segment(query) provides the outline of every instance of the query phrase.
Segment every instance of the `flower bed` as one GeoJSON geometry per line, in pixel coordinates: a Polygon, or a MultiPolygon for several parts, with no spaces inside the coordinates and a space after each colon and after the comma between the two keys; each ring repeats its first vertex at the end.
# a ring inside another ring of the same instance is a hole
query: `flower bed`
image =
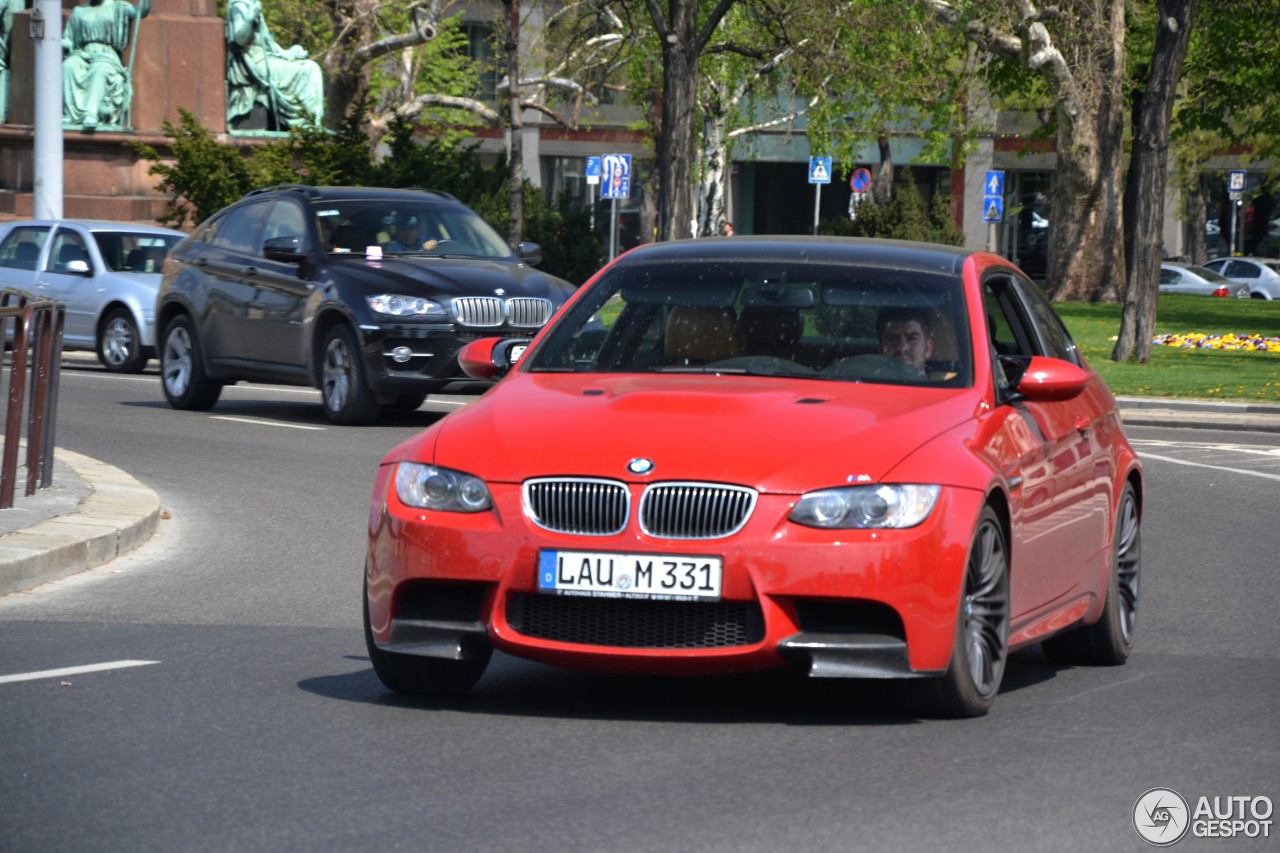
{"type": "Polygon", "coordinates": [[[1259,335],[1216,334],[1198,333],[1156,335],[1152,342],[1157,345],[1186,348],[1250,351],[1280,353],[1280,337],[1266,337],[1259,335]]]}

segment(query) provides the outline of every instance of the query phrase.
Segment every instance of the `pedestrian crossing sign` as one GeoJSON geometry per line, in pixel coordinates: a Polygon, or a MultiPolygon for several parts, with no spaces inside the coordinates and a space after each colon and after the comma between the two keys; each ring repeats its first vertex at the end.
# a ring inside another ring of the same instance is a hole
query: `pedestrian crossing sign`
{"type": "Polygon", "coordinates": [[[983,222],[1001,222],[1003,210],[1003,197],[998,197],[988,196],[984,198],[983,222]]]}
{"type": "Polygon", "coordinates": [[[811,157],[809,167],[809,183],[814,184],[826,184],[831,183],[831,166],[832,158],[828,156],[826,157],[811,157]]]}

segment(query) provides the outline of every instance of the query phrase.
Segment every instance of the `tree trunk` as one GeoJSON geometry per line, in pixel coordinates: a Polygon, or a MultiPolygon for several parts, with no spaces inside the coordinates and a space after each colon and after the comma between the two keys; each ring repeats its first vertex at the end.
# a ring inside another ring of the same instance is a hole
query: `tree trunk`
{"type": "Polygon", "coordinates": [[[1156,320],[1159,273],[1163,253],[1161,236],[1167,170],[1169,129],[1181,67],[1189,44],[1190,25],[1198,0],[1158,0],[1159,20],[1154,52],[1144,94],[1134,102],[1137,106],[1133,146],[1126,195],[1135,204],[1130,216],[1132,226],[1129,247],[1128,286],[1126,290],[1120,330],[1112,356],[1113,360],[1124,361],[1135,357],[1139,363],[1149,362],[1156,320]]]}
{"type": "Polygon", "coordinates": [[[703,166],[703,173],[698,188],[698,196],[695,214],[698,225],[695,234],[700,237],[718,234],[718,223],[726,218],[725,199],[723,189],[727,182],[727,170],[729,154],[727,125],[729,120],[723,113],[704,118],[704,130],[698,160],[703,166]]]}
{"type": "Polygon", "coordinates": [[[877,139],[881,164],[875,170],[871,189],[873,201],[878,205],[888,205],[892,200],[892,189],[894,178],[894,169],[889,138],[882,134],[877,139]]]}
{"type": "Polygon", "coordinates": [[[515,250],[522,239],[523,227],[523,188],[524,176],[523,153],[523,124],[519,90],[519,47],[520,35],[519,0],[506,0],[511,15],[506,46],[510,127],[510,156],[508,244],[515,250]]]}
{"type": "Polygon", "coordinates": [[[334,31],[340,34],[338,41],[321,58],[325,88],[325,126],[332,131],[338,129],[353,105],[363,99],[369,90],[370,72],[367,64],[354,62],[353,57],[361,46],[373,37],[367,22],[374,20],[376,9],[381,0],[327,0],[326,6],[330,17],[334,23],[334,31]]]}
{"type": "Polygon", "coordinates": [[[662,123],[657,151],[658,189],[658,241],[692,237],[690,191],[692,183],[692,142],[697,79],[697,59],[694,42],[696,3],[687,2],[672,22],[672,30],[678,34],[674,40],[663,40],[663,84],[662,123]]]}

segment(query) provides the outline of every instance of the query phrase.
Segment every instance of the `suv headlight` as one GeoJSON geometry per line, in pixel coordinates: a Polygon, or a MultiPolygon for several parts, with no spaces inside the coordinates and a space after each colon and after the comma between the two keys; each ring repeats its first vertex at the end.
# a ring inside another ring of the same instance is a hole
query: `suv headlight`
{"type": "Polygon", "coordinates": [[[926,519],[936,504],[940,489],[939,485],[917,485],[881,484],[877,485],[825,489],[803,495],[788,517],[790,521],[810,527],[835,529],[854,528],[907,528],[917,526],[926,519]]]}
{"type": "Polygon", "coordinates": [[[404,505],[441,511],[472,513],[484,511],[492,506],[491,496],[483,481],[473,476],[446,468],[409,462],[399,462],[395,476],[395,487],[398,498],[404,505]]]}
{"type": "Polygon", "coordinates": [[[445,307],[441,304],[432,300],[413,296],[393,294],[381,294],[366,297],[367,303],[372,310],[378,313],[399,317],[423,317],[434,316],[447,317],[448,313],[445,307]]]}

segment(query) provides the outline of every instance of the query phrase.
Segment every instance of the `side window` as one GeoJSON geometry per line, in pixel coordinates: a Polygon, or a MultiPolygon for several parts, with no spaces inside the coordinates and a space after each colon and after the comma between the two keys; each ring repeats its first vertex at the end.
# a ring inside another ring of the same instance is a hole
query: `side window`
{"type": "Polygon", "coordinates": [[[49,233],[48,225],[38,227],[14,227],[0,243],[0,266],[35,271],[41,249],[49,233]]]}
{"type": "MultiPolygon", "coordinates": [[[[299,251],[309,251],[310,247],[304,212],[300,206],[289,200],[278,201],[266,221],[263,240],[281,237],[297,238],[299,251]]],[[[257,248],[261,250],[261,243],[257,248]]]]}
{"type": "Polygon", "coordinates": [[[1182,275],[1170,269],[1162,268],[1159,277],[1159,284],[1176,284],[1180,279],[1182,275]]]}
{"type": "Polygon", "coordinates": [[[1258,269],[1250,264],[1240,261],[1231,261],[1223,274],[1229,277],[1255,279],[1259,277],[1258,269]]]}
{"type": "Polygon", "coordinates": [[[264,226],[276,202],[268,199],[259,202],[248,204],[230,211],[222,220],[211,242],[216,246],[239,254],[254,255],[260,254],[264,236],[264,226]]]}
{"type": "Polygon", "coordinates": [[[1012,278],[1005,275],[993,275],[984,280],[983,291],[987,330],[990,339],[994,381],[999,391],[1006,391],[1016,384],[1031,357],[1040,354],[1033,327],[1015,290],[1012,278]]]}
{"type": "Polygon", "coordinates": [[[1081,361],[1075,344],[1065,326],[1052,307],[1036,286],[1022,279],[1014,279],[1015,286],[1030,310],[1032,322],[1037,326],[1044,346],[1043,354],[1079,365],[1081,361]]]}
{"type": "Polygon", "coordinates": [[[90,256],[84,242],[83,238],[76,232],[66,228],[59,228],[55,233],[51,250],[46,261],[46,271],[58,273],[66,273],[71,271],[70,266],[73,261],[80,261],[87,265],[90,265],[90,256]]]}

